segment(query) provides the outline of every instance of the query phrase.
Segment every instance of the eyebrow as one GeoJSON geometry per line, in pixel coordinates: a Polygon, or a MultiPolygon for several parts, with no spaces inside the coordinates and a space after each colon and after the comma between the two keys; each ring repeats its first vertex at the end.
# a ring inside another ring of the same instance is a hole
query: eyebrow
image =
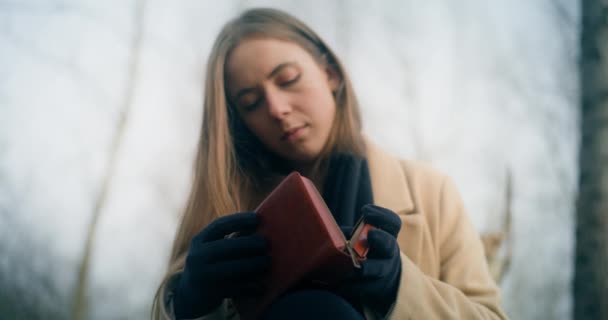
{"type": "MultiPolygon", "coordinates": [[[[291,66],[297,64],[294,62],[284,62],[275,67],[267,76],[266,78],[268,79],[274,76],[286,67],[291,66]]],[[[251,87],[247,87],[238,91],[238,92],[235,96],[234,101],[238,101],[239,98],[248,93],[255,90],[255,88],[251,87]]]]}

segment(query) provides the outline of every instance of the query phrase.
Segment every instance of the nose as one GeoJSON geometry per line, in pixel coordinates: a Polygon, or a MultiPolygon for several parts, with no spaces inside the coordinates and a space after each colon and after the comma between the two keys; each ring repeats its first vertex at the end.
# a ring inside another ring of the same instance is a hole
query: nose
{"type": "Polygon", "coordinates": [[[275,90],[268,90],[265,97],[269,114],[274,118],[278,119],[282,119],[292,111],[292,108],[289,103],[284,94],[279,91],[275,90]]]}

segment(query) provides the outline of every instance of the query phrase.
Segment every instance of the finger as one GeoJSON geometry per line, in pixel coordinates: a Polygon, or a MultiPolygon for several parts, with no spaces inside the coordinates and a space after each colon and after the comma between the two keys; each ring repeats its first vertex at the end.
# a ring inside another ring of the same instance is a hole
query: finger
{"type": "Polygon", "coordinates": [[[268,253],[268,241],[260,235],[253,235],[251,236],[223,239],[212,241],[199,246],[192,247],[188,255],[188,259],[187,264],[192,265],[206,263],[215,263],[224,260],[231,260],[262,255],[268,253]]]}
{"type": "Polygon", "coordinates": [[[393,257],[398,250],[398,246],[395,238],[391,235],[385,231],[380,229],[370,229],[367,236],[367,240],[369,248],[368,255],[367,253],[368,258],[389,258],[393,257]]]}
{"type": "Polygon", "coordinates": [[[382,278],[392,271],[392,259],[368,259],[363,262],[359,271],[359,280],[364,281],[382,278]]]}
{"type": "Polygon", "coordinates": [[[270,269],[271,261],[270,256],[259,256],[257,257],[226,261],[221,262],[208,265],[203,269],[201,269],[201,275],[206,279],[213,279],[213,281],[225,285],[232,282],[241,281],[262,276],[270,269]]]}
{"type": "Polygon", "coordinates": [[[257,215],[253,212],[245,212],[243,213],[236,213],[221,217],[215,220],[209,225],[193,239],[193,242],[207,242],[223,238],[227,235],[236,232],[249,232],[255,230],[258,224],[258,220],[257,215]]]}
{"type": "Polygon", "coordinates": [[[225,296],[229,298],[238,297],[251,297],[260,296],[267,290],[266,285],[259,281],[253,281],[246,283],[236,283],[235,285],[227,287],[228,294],[225,296]]]}
{"type": "Polygon", "coordinates": [[[394,237],[396,237],[399,232],[401,228],[401,220],[397,214],[390,210],[385,208],[369,204],[362,207],[362,213],[364,221],[369,224],[386,231],[394,237]]]}

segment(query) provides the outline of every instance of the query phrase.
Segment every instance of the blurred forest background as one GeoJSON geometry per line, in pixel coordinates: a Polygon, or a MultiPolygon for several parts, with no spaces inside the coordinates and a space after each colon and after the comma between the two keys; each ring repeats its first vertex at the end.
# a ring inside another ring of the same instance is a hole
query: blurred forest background
{"type": "Polygon", "coordinates": [[[604,106],[608,93],[604,56],[608,53],[608,12],[604,1],[546,0],[485,1],[481,0],[290,1],[32,0],[0,0],[0,319],[147,319],[153,296],[165,269],[177,222],[190,185],[193,158],[202,116],[202,81],[208,52],[221,25],[248,7],[267,6],[284,9],[308,23],[336,50],[352,76],[363,110],[365,133],[374,141],[399,156],[427,162],[454,177],[477,229],[483,234],[502,293],[503,306],[512,319],[608,319],[607,300],[607,202],[608,177],[601,165],[607,161],[608,109],[604,106]]]}

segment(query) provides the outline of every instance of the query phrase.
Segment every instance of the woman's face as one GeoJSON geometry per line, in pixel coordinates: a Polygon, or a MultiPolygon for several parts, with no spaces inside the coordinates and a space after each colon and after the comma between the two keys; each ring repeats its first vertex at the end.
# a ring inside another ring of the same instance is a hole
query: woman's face
{"type": "Polygon", "coordinates": [[[316,159],[327,141],[335,118],[336,106],[332,93],[340,81],[333,70],[319,63],[303,48],[292,42],[268,38],[253,38],[244,40],[233,51],[227,60],[227,93],[245,124],[268,149],[296,165],[307,164],[316,159]]]}

